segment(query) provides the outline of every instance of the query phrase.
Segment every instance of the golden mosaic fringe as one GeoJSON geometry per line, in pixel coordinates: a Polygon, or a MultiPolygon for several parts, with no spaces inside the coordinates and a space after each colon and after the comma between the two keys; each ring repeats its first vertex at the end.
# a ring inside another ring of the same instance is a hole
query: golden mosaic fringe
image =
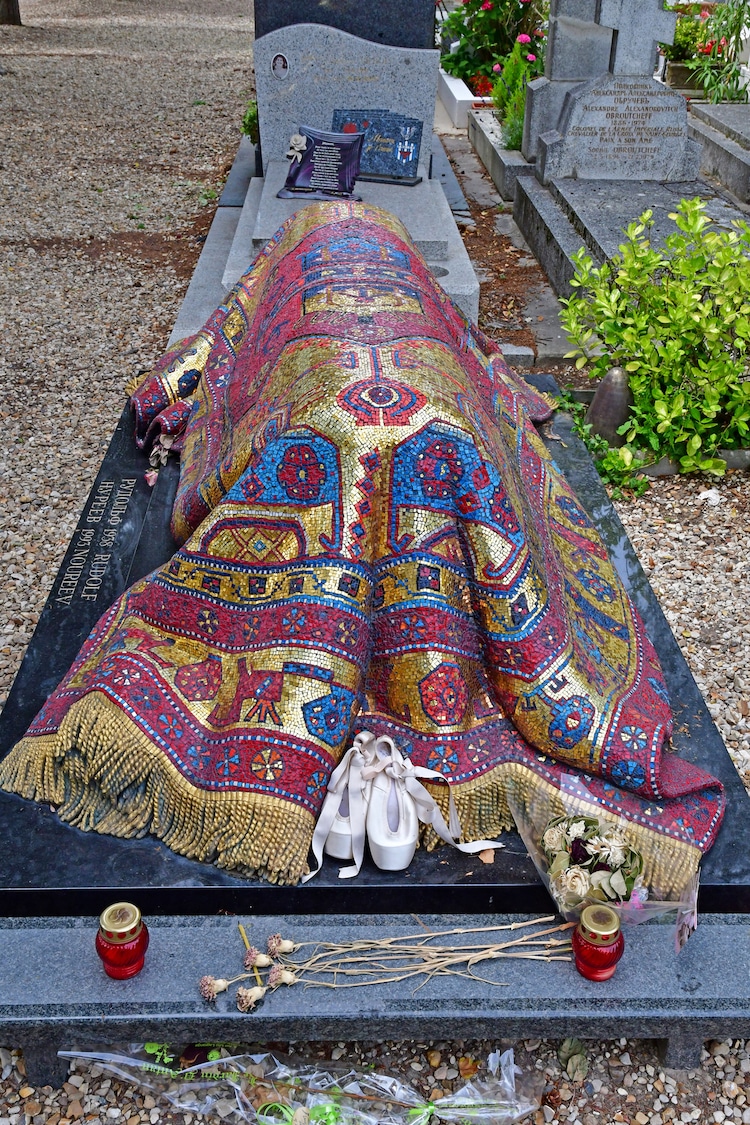
{"type": "Polygon", "coordinates": [[[61,819],[81,829],[129,838],[153,834],[177,853],[249,876],[259,875],[273,883],[294,884],[308,871],[307,858],[314,825],[311,813],[280,798],[258,793],[204,791],[189,783],[123,712],[102,693],[94,692],[71,707],[56,734],[23,738],[0,765],[0,787],[30,799],[54,804],[61,819]]]}
{"type": "MultiPolygon", "coordinates": [[[[644,880],[654,898],[668,900],[677,898],[698,869],[702,856],[700,849],[686,841],[681,841],[639,824],[616,817],[592,801],[566,793],[564,802],[560,791],[522,763],[506,762],[475,779],[451,787],[462,828],[462,840],[493,838],[503,830],[514,827],[510,801],[528,817],[530,809],[543,811],[544,821],[560,815],[584,815],[598,818],[603,822],[621,825],[630,844],[641,854],[644,864],[644,880]]],[[[448,810],[448,791],[445,785],[428,783],[427,787],[447,818],[448,810]]],[[[423,833],[423,843],[430,851],[441,842],[431,828],[423,833]]]]}

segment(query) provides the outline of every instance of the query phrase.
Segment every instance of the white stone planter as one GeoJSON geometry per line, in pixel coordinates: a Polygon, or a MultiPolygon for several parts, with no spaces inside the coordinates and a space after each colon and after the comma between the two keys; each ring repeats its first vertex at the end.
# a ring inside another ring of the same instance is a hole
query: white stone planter
{"type": "Polygon", "coordinates": [[[453,125],[461,129],[466,129],[468,124],[468,111],[472,108],[492,105],[492,97],[476,98],[462,80],[444,72],[441,67],[439,71],[438,88],[438,95],[453,125]]]}

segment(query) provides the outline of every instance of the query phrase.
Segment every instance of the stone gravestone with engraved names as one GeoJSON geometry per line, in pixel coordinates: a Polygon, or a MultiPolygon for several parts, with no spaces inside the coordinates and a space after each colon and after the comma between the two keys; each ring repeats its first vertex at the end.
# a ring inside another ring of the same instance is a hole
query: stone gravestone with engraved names
{"type": "MultiPolygon", "coordinates": [[[[381,45],[335,28],[309,24],[297,24],[267,33],[255,42],[254,54],[259,123],[264,174],[271,162],[285,159],[290,137],[303,125],[322,130],[331,130],[335,111],[376,107],[401,114],[421,123],[423,137],[432,136],[437,86],[439,52],[432,49],[416,49],[381,45]]],[[[429,145],[425,145],[421,163],[429,156],[429,145]]]]}
{"type": "Polygon", "coordinates": [[[314,194],[292,193],[294,198],[278,198],[289,172],[290,139],[304,127],[323,132],[348,131],[366,120],[363,175],[357,178],[356,192],[366,204],[384,208],[399,217],[445,290],[472,320],[478,317],[479,284],[439,180],[429,179],[439,64],[433,36],[434,0],[379,0],[378,4],[357,4],[350,0],[282,0],[255,0],[255,19],[259,31],[253,51],[263,176],[251,182],[223,275],[224,286],[231,287],[288,216],[311,200],[314,194]],[[410,25],[409,32],[397,33],[400,23],[410,25]]]}
{"type": "MultiPolygon", "coordinates": [[[[673,40],[676,15],[663,9],[663,0],[598,0],[596,7],[597,25],[612,35],[608,70],[566,91],[557,125],[537,137],[537,175],[542,182],[569,177],[581,179],[682,181],[694,179],[699,171],[699,147],[688,139],[686,102],[652,78],[658,41],[673,40]]],[[[551,72],[556,71],[555,52],[558,41],[565,54],[566,45],[558,9],[570,8],[572,0],[558,0],[556,11],[558,38],[552,44],[551,72]]]]}
{"type": "Polygon", "coordinates": [[[538,139],[540,134],[556,128],[566,94],[582,82],[598,77],[609,70],[612,49],[613,29],[596,23],[597,0],[551,0],[545,76],[534,80],[528,85],[522,151],[525,160],[535,160],[538,149],[538,139]]]}
{"type": "MultiPolygon", "coordinates": [[[[653,210],[656,224],[653,235],[659,241],[674,227],[667,215],[675,209],[675,193],[712,195],[707,185],[695,183],[700,171],[700,146],[689,136],[686,100],[653,78],[659,42],[672,42],[677,15],[665,8],[665,0],[551,0],[549,43],[545,76],[528,87],[524,148],[533,173],[517,177],[514,217],[557,292],[567,296],[574,272],[573,257],[583,242],[597,263],[613,255],[622,241],[622,230],[648,206],[653,210]]],[[[708,205],[712,216],[721,208],[716,199],[708,205]]]]}

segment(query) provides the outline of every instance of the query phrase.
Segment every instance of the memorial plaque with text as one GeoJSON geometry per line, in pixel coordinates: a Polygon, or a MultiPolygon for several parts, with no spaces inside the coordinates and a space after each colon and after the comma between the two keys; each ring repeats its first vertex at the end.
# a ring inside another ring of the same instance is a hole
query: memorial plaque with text
{"type": "Polygon", "coordinates": [[[422,121],[385,110],[354,110],[336,109],[333,114],[332,129],[344,134],[364,132],[358,180],[399,183],[411,186],[421,182],[421,177],[417,174],[422,136],[422,121]]]}
{"type": "Polygon", "coordinates": [[[290,152],[291,164],[284,187],[277,193],[279,198],[294,198],[299,193],[317,199],[345,198],[360,199],[352,194],[358,173],[364,133],[356,132],[345,134],[321,131],[303,125],[290,141],[290,152]]]}
{"type": "Polygon", "coordinates": [[[150,489],[144,478],[149,458],[134,446],[132,412],[127,404],[116,429],[103,464],[91,490],[46,603],[35,634],[0,718],[0,757],[19,738],[70,667],[86,637],[101,616],[129,584],[169,559],[175,547],[168,525],[179,472],[176,459],[160,472],[156,488],[150,489]],[[148,515],[154,523],[146,537],[141,534],[148,515]]]}
{"type": "Polygon", "coordinates": [[[686,100],[650,78],[605,75],[568,94],[558,130],[541,134],[540,141],[543,182],[559,178],[678,181],[694,179],[698,173],[699,154],[696,144],[688,139],[686,100]]]}

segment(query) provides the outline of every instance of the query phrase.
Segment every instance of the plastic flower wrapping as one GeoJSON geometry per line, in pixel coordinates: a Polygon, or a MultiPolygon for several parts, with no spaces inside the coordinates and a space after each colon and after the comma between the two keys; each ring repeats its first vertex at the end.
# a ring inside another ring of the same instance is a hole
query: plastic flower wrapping
{"type": "Polygon", "coordinates": [[[671,897],[656,883],[649,883],[645,876],[643,858],[628,835],[628,824],[624,819],[597,817],[580,811],[582,807],[592,808],[593,802],[581,776],[571,774],[563,778],[559,792],[546,795],[541,792],[530,802],[511,788],[508,794],[510,808],[519,834],[540,876],[561,914],[569,921],[577,919],[585,905],[604,901],[617,912],[623,925],[632,925],[658,918],[667,921],[675,920],[675,949],[679,952],[697,925],[698,874],[691,878],[677,897],[671,897]]]}
{"type": "Polygon", "coordinates": [[[137,1086],[178,1110],[195,1114],[199,1121],[224,1121],[228,1125],[429,1125],[439,1110],[439,1119],[447,1125],[512,1125],[535,1111],[540,1106],[543,1083],[538,1072],[523,1072],[515,1065],[513,1051],[492,1051],[477,1076],[434,1104],[397,1076],[352,1067],[322,1064],[320,1060],[286,1059],[269,1054],[252,1054],[239,1044],[194,1044],[183,1048],[161,1043],[148,1043],[94,1052],[72,1051],[60,1052],[61,1057],[96,1062],[104,1071],[137,1086]]]}

